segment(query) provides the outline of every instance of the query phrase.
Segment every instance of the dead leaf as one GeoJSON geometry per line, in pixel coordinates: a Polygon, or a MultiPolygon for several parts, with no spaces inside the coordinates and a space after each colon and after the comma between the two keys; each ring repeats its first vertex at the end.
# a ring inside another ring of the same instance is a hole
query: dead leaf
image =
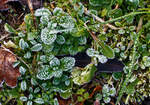
{"type": "Polygon", "coordinates": [[[13,64],[16,60],[17,62],[17,59],[14,54],[10,52],[10,51],[6,49],[0,48],[0,84],[2,85],[4,81],[6,84],[6,85],[12,88],[16,87],[17,85],[17,78],[21,75],[18,68],[16,67],[17,68],[13,68],[13,64]]]}

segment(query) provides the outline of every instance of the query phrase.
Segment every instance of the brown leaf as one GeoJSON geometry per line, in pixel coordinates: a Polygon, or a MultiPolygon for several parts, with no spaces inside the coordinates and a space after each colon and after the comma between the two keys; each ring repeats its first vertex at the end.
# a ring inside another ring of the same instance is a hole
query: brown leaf
{"type": "Polygon", "coordinates": [[[5,82],[8,87],[9,86],[13,88],[14,87],[16,87],[17,83],[17,78],[21,75],[18,68],[16,67],[17,68],[13,68],[13,64],[16,60],[17,62],[17,59],[14,54],[10,52],[10,51],[6,49],[0,48],[0,82],[1,86],[4,80],[5,82]]]}

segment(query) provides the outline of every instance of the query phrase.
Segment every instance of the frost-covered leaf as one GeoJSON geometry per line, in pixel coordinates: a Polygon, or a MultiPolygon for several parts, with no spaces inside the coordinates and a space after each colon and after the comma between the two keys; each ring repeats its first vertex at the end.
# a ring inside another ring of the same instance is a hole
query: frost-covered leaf
{"type": "Polygon", "coordinates": [[[27,97],[25,96],[21,96],[20,99],[22,101],[27,101],[27,97]]]}
{"type": "Polygon", "coordinates": [[[32,101],[28,101],[27,104],[28,105],[32,105],[34,103],[32,101]]]}
{"type": "Polygon", "coordinates": [[[4,45],[8,48],[17,48],[17,45],[13,42],[10,40],[6,42],[4,40],[4,45]]]}
{"type": "Polygon", "coordinates": [[[27,88],[27,84],[25,80],[24,79],[21,83],[21,88],[24,92],[27,88]]]}
{"type": "Polygon", "coordinates": [[[124,34],[125,32],[125,30],[121,29],[117,32],[120,34],[124,34]]]}
{"type": "Polygon", "coordinates": [[[55,29],[57,27],[57,23],[50,21],[49,20],[47,27],[49,29],[55,29]]]}
{"type": "Polygon", "coordinates": [[[26,69],[24,67],[20,66],[19,71],[22,75],[24,75],[26,71],[26,69]]]}
{"type": "Polygon", "coordinates": [[[104,97],[103,99],[105,103],[109,103],[111,99],[110,97],[104,97]]]}
{"type": "Polygon", "coordinates": [[[62,76],[63,72],[60,68],[59,70],[55,70],[53,73],[53,76],[57,78],[60,78],[62,76]]]}
{"type": "Polygon", "coordinates": [[[114,87],[110,89],[109,93],[111,96],[115,96],[116,92],[116,89],[114,87]]]}
{"type": "Polygon", "coordinates": [[[81,36],[79,39],[79,44],[81,45],[85,45],[87,43],[87,39],[86,36],[81,36]]]}
{"type": "Polygon", "coordinates": [[[43,16],[40,18],[40,22],[45,25],[47,25],[49,21],[49,17],[47,16],[43,16]]]}
{"type": "Polygon", "coordinates": [[[59,15],[64,12],[62,9],[62,8],[57,7],[53,10],[53,14],[56,16],[59,15]]]}
{"type": "Polygon", "coordinates": [[[102,63],[106,63],[107,62],[107,58],[103,55],[95,55],[95,57],[97,57],[99,62],[102,63]]]}
{"type": "Polygon", "coordinates": [[[38,84],[38,83],[35,78],[31,78],[31,84],[35,86],[38,84]]]}
{"type": "Polygon", "coordinates": [[[41,40],[42,40],[44,44],[50,45],[56,40],[57,36],[54,34],[50,34],[48,29],[47,28],[43,28],[45,29],[42,29],[41,34],[41,40]]]}
{"type": "Polygon", "coordinates": [[[39,43],[37,44],[32,47],[31,46],[31,51],[32,51],[36,52],[42,50],[42,44],[39,43]]]}
{"type": "Polygon", "coordinates": [[[41,8],[36,10],[34,15],[37,16],[51,16],[51,12],[46,8],[41,8]]]}
{"type": "Polygon", "coordinates": [[[35,103],[40,104],[44,104],[44,100],[41,98],[36,98],[34,101],[35,103]]]}
{"type": "Polygon", "coordinates": [[[74,65],[75,67],[75,59],[72,57],[65,57],[61,59],[61,65],[63,66],[61,66],[64,71],[66,71],[73,68],[74,65]]]}
{"type": "Polygon", "coordinates": [[[24,56],[24,58],[28,59],[31,58],[31,52],[28,51],[24,56]]]}
{"type": "Polygon", "coordinates": [[[38,87],[34,89],[34,93],[36,93],[40,92],[40,88],[38,87]]]}
{"type": "Polygon", "coordinates": [[[50,70],[48,65],[47,65],[43,67],[41,71],[40,69],[37,75],[37,78],[41,80],[45,80],[50,79],[53,77],[52,70],[50,70]]]}
{"type": "Polygon", "coordinates": [[[111,0],[89,0],[89,4],[93,6],[102,6],[107,5],[111,3],[111,0]]]}
{"type": "Polygon", "coordinates": [[[54,44],[46,45],[48,44],[43,44],[43,50],[42,48],[43,52],[48,53],[52,51],[54,47],[54,44]]]}
{"type": "Polygon", "coordinates": [[[56,85],[57,85],[61,82],[60,78],[54,78],[53,80],[53,84],[56,85]]]}
{"type": "Polygon", "coordinates": [[[58,35],[56,41],[58,44],[64,44],[65,43],[65,39],[62,35],[58,35]]]}
{"type": "Polygon", "coordinates": [[[99,55],[99,52],[94,50],[93,48],[88,48],[86,51],[87,55],[91,57],[96,56],[94,55],[99,55]]]}
{"type": "Polygon", "coordinates": [[[59,20],[59,25],[63,27],[63,28],[70,29],[74,28],[75,24],[74,21],[75,21],[72,17],[68,15],[69,16],[62,16],[59,20]]]}
{"type": "Polygon", "coordinates": [[[59,105],[58,99],[56,97],[54,100],[54,105],[59,105]]]}
{"type": "Polygon", "coordinates": [[[69,86],[71,82],[69,81],[71,80],[66,80],[65,83],[66,86],[69,86]]]}
{"type": "Polygon", "coordinates": [[[56,57],[55,57],[49,62],[50,66],[50,67],[59,66],[60,64],[60,62],[58,58],[56,57]]]}
{"type": "Polygon", "coordinates": [[[9,25],[10,24],[5,23],[4,27],[7,32],[16,34],[17,32],[14,28],[9,25]]]}
{"type": "Polygon", "coordinates": [[[104,94],[109,92],[109,86],[106,84],[105,84],[102,89],[102,93],[104,94]]]}
{"type": "Polygon", "coordinates": [[[63,92],[60,92],[60,96],[64,99],[67,99],[71,97],[72,93],[69,89],[63,92]]]}
{"type": "Polygon", "coordinates": [[[79,68],[74,68],[71,73],[72,79],[73,77],[73,82],[78,85],[82,85],[89,82],[90,80],[91,82],[91,80],[95,74],[96,68],[92,66],[89,66],[88,69],[84,68],[86,69],[82,70],[79,68]]]}
{"type": "Polygon", "coordinates": [[[33,95],[31,94],[30,93],[28,97],[30,101],[31,100],[33,99],[33,95]]]}
{"type": "Polygon", "coordinates": [[[18,35],[20,37],[25,37],[25,34],[21,32],[19,32],[18,35]]]}
{"type": "Polygon", "coordinates": [[[20,39],[19,43],[19,47],[23,50],[29,47],[28,43],[23,40],[25,39],[20,39]]]}

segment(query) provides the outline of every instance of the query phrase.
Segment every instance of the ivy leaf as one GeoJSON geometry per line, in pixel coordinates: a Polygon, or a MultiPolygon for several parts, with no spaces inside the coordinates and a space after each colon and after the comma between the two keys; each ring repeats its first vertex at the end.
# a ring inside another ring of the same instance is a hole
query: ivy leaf
{"type": "Polygon", "coordinates": [[[42,50],[42,45],[38,43],[39,44],[34,45],[31,49],[31,51],[37,52],[38,51],[42,50]]]}
{"type": "Polygon", "coordinates": [[[9,25],[10,24],[5,23],[4,27],[7,32],[16,34],[17,32],[14,28],[9,25]]]}
{"type": "Polygon", "coordinates": [[[102,54],[107,57],[113,59],[115,55],[113,49],[109,46],[103,42],[102,41],[98,41],[98,42],[102,49],[102,54]]]}
{"type": "Polygon", "coordinates": [[[35,103],[40,104],[44,104],[44,100],[41,98],[36,98],[34,101],[35,103]]]}

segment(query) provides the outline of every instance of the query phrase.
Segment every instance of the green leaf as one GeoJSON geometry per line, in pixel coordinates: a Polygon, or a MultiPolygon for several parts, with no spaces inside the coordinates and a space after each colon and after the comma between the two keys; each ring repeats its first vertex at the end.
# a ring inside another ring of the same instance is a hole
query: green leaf
{"type": "Polygon", "coordinates": [[[32,105],[33,102],[32,101],[28,101],[27,104],[28,105],[32,105]]]}
{"type": "Polygon", "coordinates": [[[35,103],[40,104],[44,104],[44,100],[41,98],[36,98],[34,101],[35,103]]]}
{"type": "Polygon", "coordinates": [[[50,34],[50,32],[47,28],[43,28],[45,29],[42,29],[41,34],[41,40],[42,40],[44,44],[50,45],[55,41],[57,37],[56,34],[50,34]]]}
{"type": "Polygon", "coordinates": [[[42,50],[42,45],[38,43],[39,44],[34,45],[31,49],[31,51],[37,52],[38,51],[42,50]]]}
{"type": "Polygon", "coordinates": [[[102,54],[107,57],[113,59],[115,55],[115,54],[112,48],[103,42],[102,41],[98,41],[98,42],[102,49],[100,50],[102,50],[102,54]]]}
{"type": "Polygon", "coordinates": [[[54,105],[59,105],[58,99],[56,97],[54,100],[54,105]]]}
{"type": "Polygon", "coordinates": [[[25,39],[20,39],[19,43],[19,47],[23,50],[24,50],[29,47],[28,43],[23,40],[25,39]]]}
{"type": "Polygon", "coordinates": [[[89,98],[89,93],[87,92],[83,94],[84,98],[87,99],[89,98]]]}
{"type": "Polygon", "coordinates": [[[5,23],[4,27],[7,32],[17,34],[17,32],[14,28],[9,25],[10,24],[5,23]]]}
{"type": "Polygon", "coordinates": [[[24,67],[20,66],[19,68],[19,72],[23,75],[25,74],[26,70],[24,67]]]}
{"type": "Polygon", "coordinates": [[[120,4],[118,5],[122,5],[123,1],[124,0],[118,0],[116,1],[120,4]]]}
{"type": "Polygon", "coordinates": [[[121,79],[122,75],[122,72],[114,72],[112,75],[113,79],[117,80],[121,79]]]}
{"type": "Polygon", "coordinates": [[[24,79],[21,83],[21,90],[25,91],[27,88],[27,84],[25,80],[24,79]]]}
{"type": "Polygon", "coordinates": [[[60,96],[64,99],[68,99],[72,94],[70,90],[66,90],[68,91],[62,92],[61,91],[60,96]]]}
{"type": "Polygon", "coordinates": [[[50,70],[48,65],[44,65],[46,66],[43,66],[41,70],[40,69],[37,75],[37,78],[41,80],[45,80],[50,79],[53,77],[53,73],[52,70],[50,70]]]}
{"type": "Polygon", "coordinates": [[[61,59],[61,62],[62,68],[65,72],[66,71],[70,69],[72,69],[72,68],[75,64],[75,59],[72,57],[65,57],[61,59]]]}
{"type": "Polygon", "coordinates": [[[49,9],[45,8],[41,8],[36,10],[34,15],[37,16],[51,16],[51,11],[50,13],[49,9]]]}
{"type": "Polygon", "coordinates": [[[25,96],[21,96],[20,99],[22,101],[27,101],[27,97],[25,96]]]}

